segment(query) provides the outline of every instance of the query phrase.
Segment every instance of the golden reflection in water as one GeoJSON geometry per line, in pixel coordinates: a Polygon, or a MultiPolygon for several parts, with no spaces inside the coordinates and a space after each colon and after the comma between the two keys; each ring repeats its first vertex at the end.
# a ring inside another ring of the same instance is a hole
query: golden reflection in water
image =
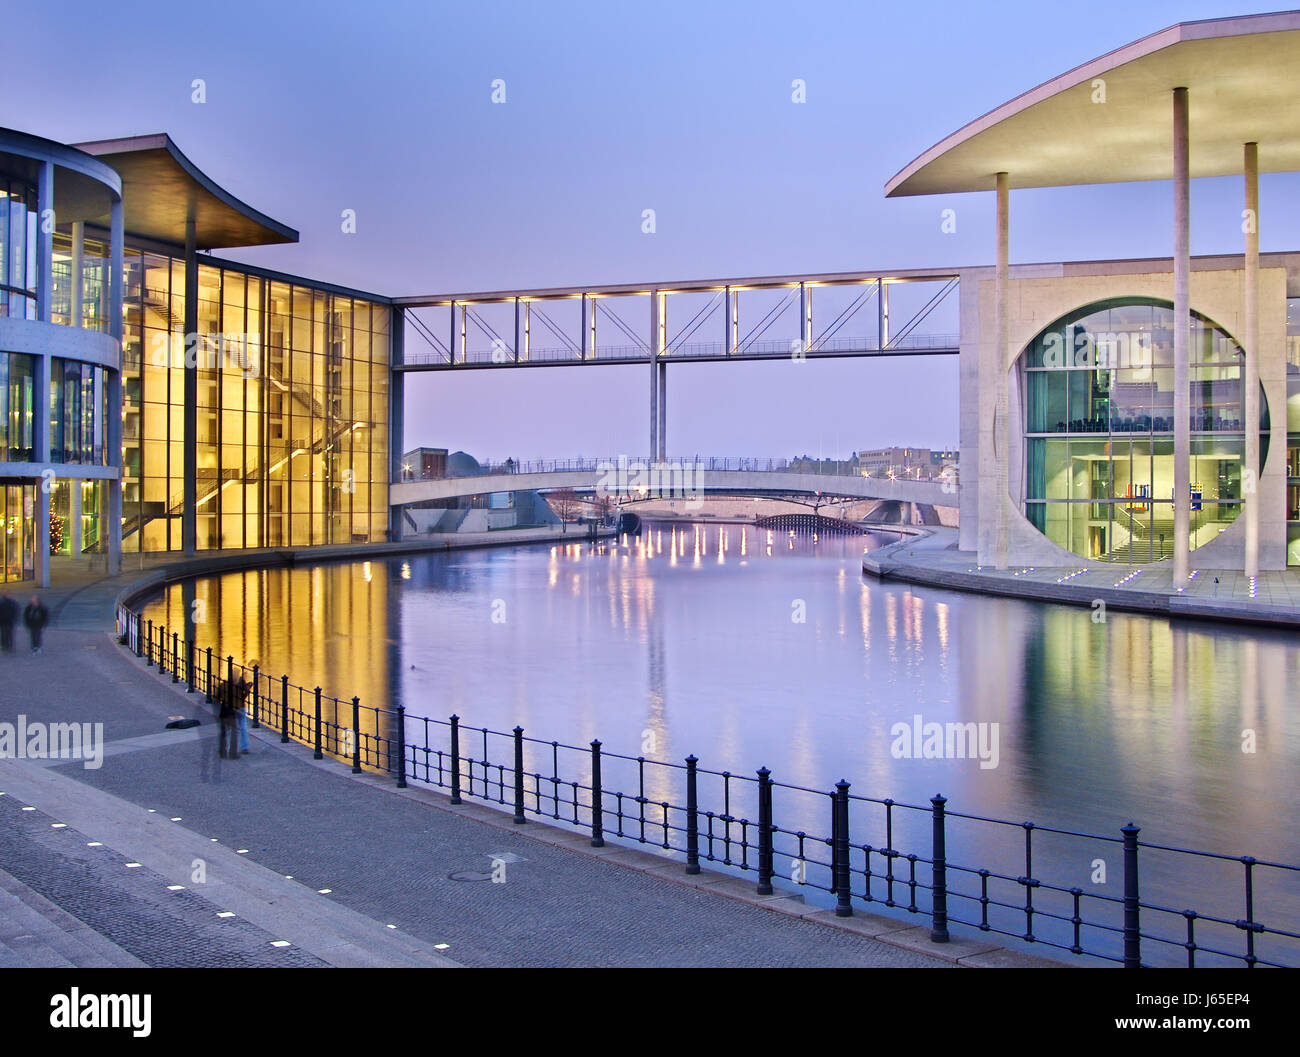
{"type": "MultiPolygon", "coordinates": [[[[143,607],[143,618],[168,627],[169,650],[171,629],[176,629],[183,658],[186,637],[194,640],[196,672],[205,671],[207,647],[212,646],[214,678],[225,678],[227,656],[237,664],[259,665],[259,710],[269,694],[277,711],[282,699],[280,676],[290,675],[290,707],[314,713],[314,686],[322,686],[323,720],[351,728],[351,698],[358,695],[362,706],[386,708],[391,701],[390,672],[392,638],[388,625],[388,576],[367,574],[364,564],[291,569],[281,568],[242,571],[203,581],[179,583],[165,589],[162,598],[143,607]],[[298,684],[306,689],[300,698],[298,684]]],[[[359,710],[361,734],[376,734],[376,713],[364,707],[359,710]]]]}
{"type": "Polygon", "coordinates": [[[948,637],[949,605],[945,603],[939,602],[935,606],[937,636],[940,647],[940,657],[945,663],[949,644],[948,637]]]}

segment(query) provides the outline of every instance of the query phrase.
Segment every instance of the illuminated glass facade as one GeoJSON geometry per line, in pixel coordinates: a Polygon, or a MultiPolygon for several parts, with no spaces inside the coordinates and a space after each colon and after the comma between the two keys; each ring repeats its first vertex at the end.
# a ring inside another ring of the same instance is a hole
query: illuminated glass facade
{"type": "Polygon", "coordinates": [[[185,499],[185,373],[187,361],[197,366],[195,525],[198,550],[314,545],[384,540],[387,532],[389,307],[347,294],[255,274],[225,262],[198,265],[197,339],[185,342],[185,264],[180,257],[127,250],[125,265],[123,356],[123,550],[181,550],[185,499]]]}
{"type": "MultiPolygon", "coordinates": [[[[1136,563],[1168,558],[1173,552],[1174,439],[1173,434],[1173,306],[1144,299],[1118,299],[1091,305],[1057,321],[1040,333],[1022,354],[1020,365],[1025,397],[1025,517],[1055,543],[1091,560],[1136,563]]],[[[1241,507],[1244,446],[1241,351],[1235,340],[1208,320],[1193,313],[1189,343],[1191,427],[1191,548],[1206,544],[1238,517],[1241,507]]],[[[1268,408],[1261,388],[1261,468],[1268,452],[1268,408]]]]}

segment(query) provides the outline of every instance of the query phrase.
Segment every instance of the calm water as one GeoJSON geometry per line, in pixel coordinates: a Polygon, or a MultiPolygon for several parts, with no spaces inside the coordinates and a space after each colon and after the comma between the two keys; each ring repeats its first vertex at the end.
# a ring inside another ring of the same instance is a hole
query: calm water
{"type": "MultiPolygon", "coordinates": [[[[694,752],[702,767],[748,775],[766,765],[778,781],[824,791],[846,777],[856,793],[925,805],[936,792],[949,797],[949,810],[1116,836],[1129,819],[1141,824],[1143,840],[1300,863],[1295,790],[1300,771],[1300,727],[1294,709],[1300,652],[1294,635],[1112,613],[1100,624],[1085,610],[879,583],[860,574],[860,553],[885,539],[788,537],[738,525],[663,526],[618,543],[533,546],[301,569],[252,571],[171,588],[144,615],[175,628],[199,600],[198,642],[339,697],[406,706],[409,716],[461,716],[462,722],[581,746],[598,737],[608,751],[678,761],[694,752]],[[891,726],[922,721],[997,723],[997,767],[984,769],[976,759],[896,759],[891,726]],[[1255,752],[1241,751],[1246,729],[1255,731],[1255,752]]],[[[1152,852],[1143,858],[1144,896],[1234,919],[1244,916],[1240,865],[1194,870],[1183,857],[1152,852]]],[[[1119,849],[1101,842],[1038,836],[1033,869],[1041,877],[1050,862],[1057,882],[1116,897],[1123,883],[1119,849]],[[1098,883],[1096,859],[1106,860],[1107,882],[1098,883]]],[[[1017,876],[1025,872],[1022,829],[950,823],[950,858],[1017,876]]],[[[1264,923],[1300,932],[1300,883],[1260,874],[1264,923]]],[[[775,822],[784,829],[828,833],[826,797],[778,792],[775,822]]],[[[928,819],[896,810],[895,845],[928,853],[928,819]]],[[[883,843],[884,810],[864,809],[853,842],[883,843]]],[[[1148,918],[1143,926],[1182,939],[1182,918],[1148,918]]],[[[646,791],[650,800],[680,798],[667,778],[646,791]]],[[[733,814],[756,817],[742,790],[733,814]]],[[[1230,929],[1216,939],[1240,950],[1239,934],[1230,929]]],[[[622,788],[636,792],[634,775],[614,773],[622,788]]],[[[1023,930],[1023,914],[1005,921],[1023,930]]],[[[969,903],[953,913],[979,914],[969,903]]]]}

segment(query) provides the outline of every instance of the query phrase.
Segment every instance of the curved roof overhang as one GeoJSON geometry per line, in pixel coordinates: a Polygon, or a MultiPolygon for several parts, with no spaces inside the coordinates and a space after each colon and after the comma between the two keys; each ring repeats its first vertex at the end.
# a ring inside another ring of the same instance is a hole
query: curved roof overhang
{"type": "Polygon", "coordinates": [[[104,161],[121,175],[126,230],[127,234],[177,245],[185,245],[187,219],[194,217],[197,250],[297,242],[298,232],[243,203],[207,176],[182,153],[165,133],[77,144],[77,148],[104,161]]]}
{"type": "Polygon", "coordinates": [[[88,153],[52,140],[11,129],[0,129],[0,153],[5,159],[2,168],[13,175],[36,183],[41,163],[47,161],[54,163],[54,209],[58,223],[80,221],[107,221],[113,202],[121,198],[122,182],[118,173],[102,161],[88,153]]]}
{"type": "Polygon", "coordinates": [[[887,197],[993,190],[998,172],[1006,172],[1011,188],[1058,186],[1171,179],[1173,175],[1173,88],[1188,88],[1191,177],[1223,176],[1243,172],[1243,143],[1258,142],[1260,171],[1300,171],[1300,10],[1178,24],[1112,51],[1034,88],[968,124],[915,159],[885,184],[887,197]],[[1095,101],[1097,80],[1104,81],[1104,102],[1095,101]]]}

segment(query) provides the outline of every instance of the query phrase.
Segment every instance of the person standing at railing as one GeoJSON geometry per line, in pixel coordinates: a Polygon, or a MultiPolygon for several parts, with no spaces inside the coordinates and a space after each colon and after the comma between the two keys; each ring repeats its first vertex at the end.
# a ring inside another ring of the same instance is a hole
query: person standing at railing
{"type": "Polygon", "coordinates": [[[232,758],[236,756],[236,741],[237,719],[233,702],[233,686],[224,680],[219,682],[216,692],[214,696],[218,709],[219,733],[219,759],[232,758]]]}
{"type": "MultiPolygon", "coordinates": [[[[242,670],[235,687],[238,725],[238,746],[240,754],[248,754],[249,750],[247,699],[252,689],[251,684],[246,681],[242,670]]],[[[249,663],[252,668],[257,669],[258,661],[254,660],[249,663]]]]}

